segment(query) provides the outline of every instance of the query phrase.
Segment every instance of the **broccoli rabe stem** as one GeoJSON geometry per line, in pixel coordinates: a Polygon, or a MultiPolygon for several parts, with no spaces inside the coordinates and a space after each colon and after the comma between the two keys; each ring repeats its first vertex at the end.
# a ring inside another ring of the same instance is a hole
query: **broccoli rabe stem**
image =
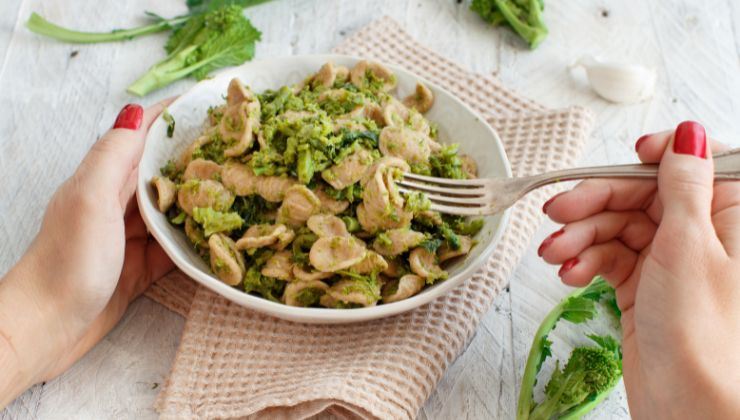
{"type": "MultiPolygon", "coordinates": [[[[543,360],[548,356],[543,354],[545,348],[549,348],[549,346],[542,345],[542,341],[547,339],[548,334],[553,330],[563,314],[564,305],[568,298],[565,298],[551,310],[542,322],[537,330],[527,359],[522,380],[517,410],[517,420],[528,419],[533,405],[533,389],[537,381],[537,375],[543,360]]],[[[578,289],[569,296],[578,296],[586,289],[578,289]]]]}
{"type": "Polygon", "coordinates": [[[152,24],[130,29],[115,30],[101,33],[76,31],[62,27],[48,21],[36,13],[32,13],[26,24],[27,28],[33,32],[42,35],[61,41],[72,43],[96,43],[120,41],[133,39],[137,37],[170,29],[174,26],[181,24],[187,20],[190,16],[183,16],[166,20],[162,20],[152,24]]]}

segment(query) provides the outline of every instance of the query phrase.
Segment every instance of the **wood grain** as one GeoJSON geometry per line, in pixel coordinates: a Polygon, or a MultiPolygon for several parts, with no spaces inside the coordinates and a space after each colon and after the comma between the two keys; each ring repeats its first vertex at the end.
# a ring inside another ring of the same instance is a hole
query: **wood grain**
{"type": "MultiPolygon", "coordinates": [[[[548,0],[545,15],[551,34],[538,50],[530,52],[509,30],[490,28],[456,0],[315,0],[279,0],[248,10],[249,17],[264,33],[257,50],[257,58],[325,52],[371,20],[387,14],[403,24],[415,38],[474,71],[497,74],[507,85],[551,107],[579,104],[597,113],[597,125],[583,160],[584,165],[634,161],[633,142],[642,133],[676,126],[679,121],[690,118],[703,122],[713,136],[737,147],[740,143],[737,119],[740,97],[740,27],[740,7],[734,0],[657,0],[648,2],[548,0]],[[586,53],[652,65],[659,71],[658,88],[652,101],[620,107],[597,98],[584,84],[582,75],[569,73],[567,66],[586,53]]],[[[138,100],[125,93],[125,87],[162,56],[163,34],[119,44],[72,46],[43,39],[27,32],[22,24],[33,10],[63,25],[100,30],[141,24],[144,9],[171,16],[185,11],[182,0],[144,1],[76,0],[73,7],[65,0],[6,0],[0,4],[0,165],[0,233],[0,273],[6,272],[23,252],[35,234],[48,199],[59,184],[71,174],[94,140],[108,128],[123,104],[138,100]]],[[[168,373],[184,320],[143,298],[135,303],[117,328],[72,369],[50,383],[33,387],[0,414],[0,419],[105,418],[156,418],[151,404],[168,373]]],[[[547,312],[568,290],[557,281],[554,268],[543,263],[535,254],[536,244],[557,226],[547,223],[538,233],[506,291],[499,296],[464,353],[452,365],[418,416],[423,419],[472,418],[511,418],[515,415],[519,381],[534,330],[547,312]]],[[[622,387],[592,413],[591,418],[629,418],[626,400],[622,387]]],[[[183,80],[140,101],[147,105],[181,92],[193,84],[183,80]]],[[[568,357],[565,342],[576,338],[566,329],[556,331],[556,357],[568,357]]]]}

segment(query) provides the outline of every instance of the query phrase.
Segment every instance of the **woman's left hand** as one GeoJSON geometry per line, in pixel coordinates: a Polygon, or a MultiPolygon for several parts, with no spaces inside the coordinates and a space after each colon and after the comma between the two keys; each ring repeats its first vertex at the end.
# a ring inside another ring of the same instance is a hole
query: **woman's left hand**
{"type": "MultiPolygon", "coordinates": [[[[138,105],[127,105],[120,113],[113,128],[95,143],[76,171],[56,192],[48,205],[40,231],[25,255],[0,283],[0,354],[4,349],[2,340],[16,355],[19,379],[27,381],[26,386],[55,377],[69,367],[99,341],[121,318],[130,302],[140,295],[152,283],[173,269],[173,264],[158,244],[150,238],[137,206],[135,196],[139,160],[143,151],[146,134],[151,124],[167,104],[161,103],[145,110],[138,105]]],[[[12,401],[13,396],[6,395],[6,384],[0,383],[0,407],[12,401]]],[[[0,366],[4,358],[0,355],[0,366]]]]}

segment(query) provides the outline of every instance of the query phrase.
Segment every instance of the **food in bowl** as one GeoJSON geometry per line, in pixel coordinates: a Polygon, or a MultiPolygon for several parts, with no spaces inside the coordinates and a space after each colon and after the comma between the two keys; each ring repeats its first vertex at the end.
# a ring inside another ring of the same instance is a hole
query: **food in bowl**
{"type": "Polygon", "coordinates": [[[434,95],[420,82],[414,93],[400,101],[392,95],[397,82],[393,73],[378,63],[359,61],[352,69],[327,63],[297,86],[286,86],[256,94],[235,78],[229,84],[224,104],[209,109],[204,131],[176,160],[170,160],[151,181],[157,197],[157,206],[174,225],[181,226],[196,251],[209,263],[214,274],[224,283],[287,305],[338,308],[365,307],[402,300],[447,277],[444,266],[451,260],[466,255],[475,244],[474,237],[483,226],[482,219],[470,220],[429,211],[429,200],[421,193],[400,194],[395,182],[406,171],[449,178],[475,178],[477,166],[471,157],[458,154],[456,144],[438,144],[436,126],[422,115],[434,105],[434,95]]]}

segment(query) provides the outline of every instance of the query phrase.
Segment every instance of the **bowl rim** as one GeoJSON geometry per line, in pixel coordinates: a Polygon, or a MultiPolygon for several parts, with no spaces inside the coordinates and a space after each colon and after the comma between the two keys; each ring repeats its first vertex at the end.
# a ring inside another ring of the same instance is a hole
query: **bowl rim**
{"type": "MultiPolygon", "coordinates": [[[[144,173],[139,171],[137,185],[137,199],[142,217],[150,232],[177,267],[191,278],[212,291],[239,305],[264,314],[299,323],[325,324],[362,322],[397,315],[427,304],[459,286],[489,259],[508,225],[510,213],[510,208],[504,211],[490,241],[478,256],[465,262],[461,271],[435,286],[409,298],[392,303],[360,308],[339,310],[330,308],[307,308],[290,306],[246,293],[224,283],[210,274],[202,271],[187,260],[181,253],[179,245],[169,238],[166,232],[161,232],[150,218],[149,209],[144,202],[149,195],[140,193],[148,187],[149,180],[144,178],[144,173]]],[[[176,98],[170,106],[176,104],[198,87],[230,77],[238,73],[243,74],[243,70],[264,65],[269,62],[309,59],[319,61],[355,61],[366,60],[379,62],[396,73],[402,73],[445,95],[482,123],[484,127],[495,141],[495,146],[504,163],[504,171],[507,177],[512,177],[510,163],[502,142],[496,130],[477,112],[450,92],[436,84],[400,66],[369,58],[340,54],[308,54],[300,55],[274,57],[251,61],[240,66],[217,73],[213,78],[201,81],[176,98]]],[[[164,124],[161,114],[152,124],[147,137],[142,159],[145,159],[150,148],[150,133],[155,132],[157,126],[164,124]]],[[[150,203],[151,208],[156,208],[155,203],[150,203]]]]}

